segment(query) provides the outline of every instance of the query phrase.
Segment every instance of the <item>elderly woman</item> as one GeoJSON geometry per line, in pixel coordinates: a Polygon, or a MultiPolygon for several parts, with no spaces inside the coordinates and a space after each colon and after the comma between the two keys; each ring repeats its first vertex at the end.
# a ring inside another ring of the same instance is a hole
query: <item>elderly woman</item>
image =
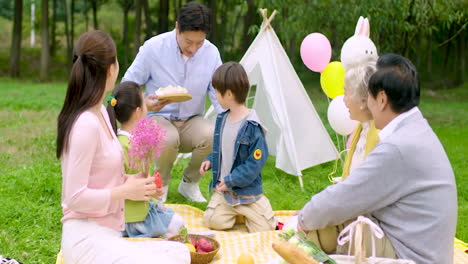
{"type": "Polygon", "coordinates": [[[378,130],[375,128],[371,113],[367,107],[368,87],[368,82],[371,76],[376,70],[376,63],[377,57],[373,56],[364,56],[356,60],[355,64],[348,69],[345,76],[344,99],[345,104],[349,110],[350,118],[359,122],[358,125],[350,138],[350,143],[344,165],[341,180],[345,180],[348,175],[354,168],[358,167],[368,154],[372,151],[379,141],[378,130]]]}
{"type": "MultiPolygon", "coordinates": [[[[367,107],[368,85],[369,79],[376,70],[376,65],[377,57],[369,55],[361,57],[355,60],[353,64],[347,69],[345,77],[345,88],[344,101],[349,111],[351,119],[360,122],[350,138],[350,146],[344,164],[342,177],[332,179],[336,182],[344,181],[351,171],[359,166],[365,158],[373,149],[379,141],[378,134],[379,130],[375,128],[371,113],[367,107]]],[[[322,248],[328,252],[333,252],[336,247],[336,239],[328,240],[324,239],[319,241],[322,248]]],[[[337,237],[337,230],[335,227],[316,231],[318,237],[337,237]]],[[[284,228],[292,228],[297,229],[298,221],[297,215],[288,220],[284,228]]]]}

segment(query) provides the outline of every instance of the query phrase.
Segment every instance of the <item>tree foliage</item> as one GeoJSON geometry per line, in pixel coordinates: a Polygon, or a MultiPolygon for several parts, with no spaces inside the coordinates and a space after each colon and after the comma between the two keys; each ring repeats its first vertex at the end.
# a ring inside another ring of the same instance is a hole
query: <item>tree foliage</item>
{"type": "MultiPolygon", "coordinates": [[[[369,18],[371,29],[371,38],[376,45],[380,54],[391,52],[405,55],[415,62],[426,80],[439,79],[450,82],[441,82],[445,86],[451,86],[463,82],[466,71],[466,63],[465,48],[467,40],[468,2],[464,0],[370,0],[228,0],[224,1],[212,0],[198,0],[212,9],[213,18],[212,31],[208,37],[220,50],[223,61],[240,60],[257,33],[262,20],[258,8],[267,8],[270,15],[276,9],[277,14],[271,23],[296,69],[305,69],[300,59],[299,48],[303,39],[310,33],[319,32],[325,35],[330,41],[333,49],[332,60],[340,60],[340,53],[343,43],[354,34],[356,24],[360,15],[369,18]],[[445,74],[448,69],[451,74],[445,74]]],[[[64,26],[67,15],[70,24],[70,14],[77,14],[76,19],[70,27],[77,25],[77,35],[88,29],[88,15],[92,18],[90,23],[96,27],[99,19],[103,19],[101,28],[111,34],[117,43],[120,59],[124,62],[122,66],[127,67],[133,58],[132,50],[136,51],[143,41],[158,33],[173,29],[178,10],[188,0],[75,0],[73,13],[68,3],[68,14],[64,5],[72,0],[57,0],[57,13],[51,11],[56,17],[50,25],[54,32],[57,27],[57,37],[53,36],[52,44],[66,43],[64,26]],[[135,3],[141,4],[137,10],[135,3]]],[[[0,0],[0,16],[12,19],[13,1],[0,0]]],[[[24,0],[24,13],[27,18],[32,0],[24,0]]],[[[36,0],[37,9],[41,9],[40,2],[36,0]]]]}

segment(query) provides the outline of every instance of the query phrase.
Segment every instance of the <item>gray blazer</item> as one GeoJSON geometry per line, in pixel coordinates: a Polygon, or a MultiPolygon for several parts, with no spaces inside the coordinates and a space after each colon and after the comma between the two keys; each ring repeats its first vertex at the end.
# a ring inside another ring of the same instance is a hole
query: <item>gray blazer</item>
{"type": "Polygon", "coordinates": [[[393,133],[379,143],[358,168],[354,169],[345,181],[328,187],[321,192],[313,196],[310,201],[306,204],[299,215],[300,225],[309,230],[320,229],[330,225],[337,225],[361,215],[370,214],[378,220],[382,229],[393,245],[399,258],[410,259],[419,264],[453,264],[453,242],[455,233],[457,217],[457,195],[454,174],[447,156],[439,140],[419,110],[404,119],[398,124],[393,133]]]}

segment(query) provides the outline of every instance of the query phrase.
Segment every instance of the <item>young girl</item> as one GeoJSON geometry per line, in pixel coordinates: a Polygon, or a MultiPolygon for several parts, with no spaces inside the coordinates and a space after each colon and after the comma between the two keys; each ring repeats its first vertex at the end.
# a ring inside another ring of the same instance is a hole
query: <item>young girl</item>
{"type": "Polygon", "coordinates": [[[119,65],[117,60],[115,43],[109,35],[99,30],[92,30],[81,35],[76,44],[73,52],[74,58],[63,106],[58,118],[57,131],[57,157],[61,159],[62,175],[62,196],[61,205],[63,209],[63,223],[61,247],[65,264],[79,264],[98,263],[102,264],[131,263],[154,263],[155,259],[160,263],[169,263],[186,264],[190,263],[190,254],[186,246],[178,242],[160,241],[128,241],[122,238],[121,232],[124,228],[124,200],[134,200],[145,201],[156,194],[156,187],[153,177],[146,178],[141,175],[124,174],[124,167],[122,149],[113,131],[105,108],[102,103],[106,92],[112,90],[118,75],[119,65]]]}
{"type": "MultiPolygon", "coordinates": [[[[125,227],[124,236],[135,237],[158,237],[162,236],[167,238],[172,236],[178,234],[179,228],[184,225],[184,221],[182,217],[174,212],[171,208],[165,208],[162,203],[152,198],[150,201],[139,201],[125,200],[125,227]]],[[[142,93],[137,83],[131,82],[123,82],[114,89],[112,95],[108,101],[107,111],[108,111],[114,131],[118,135],[118,139],[123,148],[125,168],[126,173],[137,173],[129,168],[128,157],[129,139],[138,122],[145,117],[147,112],[142,93]],[[117,130],[116,119],[121,124],[121,128],[117,130]]],[[[163,188],[158,188],[156,194],[153,198],[160,199],[164,192],[163,188]]]]}

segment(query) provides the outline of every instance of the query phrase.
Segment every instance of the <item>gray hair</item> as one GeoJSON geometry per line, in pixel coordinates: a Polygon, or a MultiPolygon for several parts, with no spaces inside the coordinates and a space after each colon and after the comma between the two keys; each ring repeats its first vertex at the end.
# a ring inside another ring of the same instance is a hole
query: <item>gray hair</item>
{"type": "Polygon", "coordinates": [[[370,78],[375,71],[376,73],[376,66],[377,56],[371,55],[367,55],[361,57],[353,62],[348,68],[345,74],[345,84],[349,91],[351,96],[355,99],[360,100],[367,100],[368,90],[368,83],[370,78]]]}

